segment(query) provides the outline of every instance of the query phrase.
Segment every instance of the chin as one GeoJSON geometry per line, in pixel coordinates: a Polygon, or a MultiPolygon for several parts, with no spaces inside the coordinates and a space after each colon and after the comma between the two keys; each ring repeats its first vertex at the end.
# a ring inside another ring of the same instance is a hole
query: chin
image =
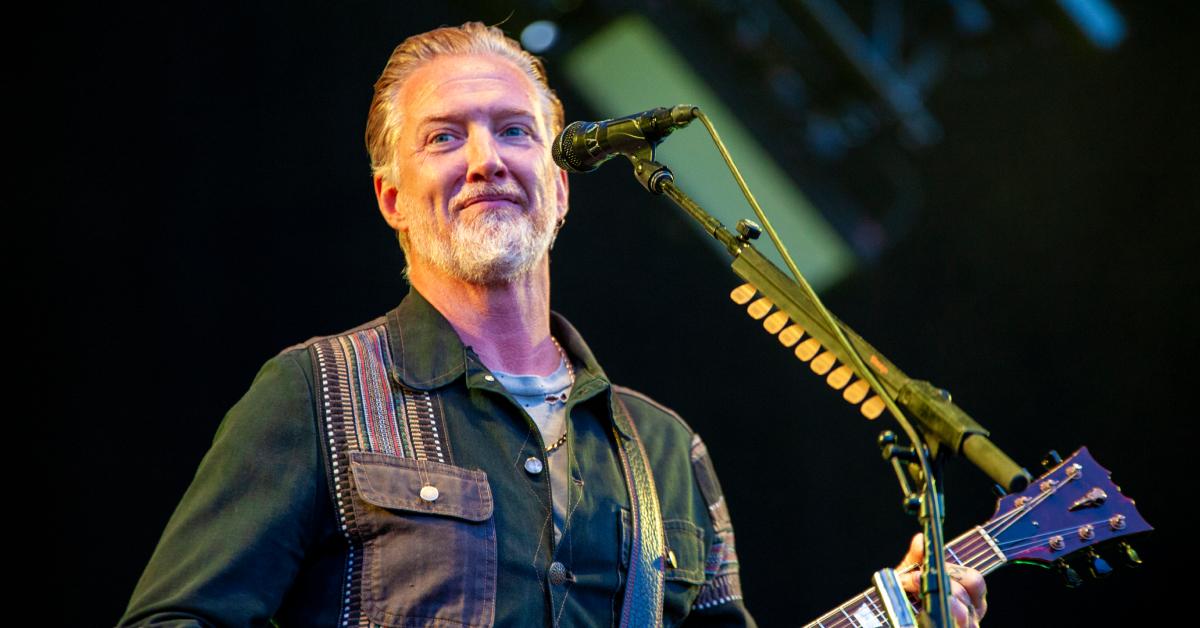
{"type": "Polygon", "coordinates": [[[460,260],[450,272],[461,280],[480,285],[500,285],[513,283],[542,268],[546,253],[544,252],[536,256],[523,254],[518,252],[493,258],[489,260],[476,259],[469,263],[462,263],[466,260],[460,260]]]}

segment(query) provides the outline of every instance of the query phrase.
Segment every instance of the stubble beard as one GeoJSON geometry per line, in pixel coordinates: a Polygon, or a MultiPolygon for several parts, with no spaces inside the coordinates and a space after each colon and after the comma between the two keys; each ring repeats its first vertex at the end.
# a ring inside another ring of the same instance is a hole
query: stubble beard
{"type": "MultiPolygon", "coordinates": [[[[518,207],[504,207],[477,213],[458,212],[447,228],[438,224],[431,211],[413,206],[409,214],[412,218],[408,232],[408,251],[421,257],[433,267],[450,276],[472,284],[491,285],[510,283],[536,270],[547,253],[555,236],[556,214],[547,207],[539,211],[518,207]]],[[[463,195],[500,194],[515,191],[501,186],[491,186],[472,190],[465,190],[463,195]]]]}

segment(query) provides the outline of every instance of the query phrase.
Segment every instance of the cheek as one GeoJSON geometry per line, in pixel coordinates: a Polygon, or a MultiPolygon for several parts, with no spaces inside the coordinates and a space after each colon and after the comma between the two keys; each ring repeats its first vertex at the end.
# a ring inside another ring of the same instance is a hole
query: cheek
{"type": "Polygon", "coordinates": [[[448,210],[450,201],[458,191],[463,179],[457,176],[450,164],[434,163],[425,168],[417,169],[410,178],[404,180],[412,182],[411,193],[422,204],[424,211],[431,211],[443,216],[448,210]]]}

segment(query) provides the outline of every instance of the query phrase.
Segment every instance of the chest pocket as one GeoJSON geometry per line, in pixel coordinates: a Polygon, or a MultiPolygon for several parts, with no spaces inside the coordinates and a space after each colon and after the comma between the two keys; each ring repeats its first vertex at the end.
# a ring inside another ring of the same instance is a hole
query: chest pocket
{"type": "Polygon", "coordinates": [[[485,472],[435,462],[366,452],[350,452],[349,459],[355,487],[353,501],[354,524],[362,537],[362,609],[372,622],[388,626],[424,626],[429,625],[492,626],[495,614],[497,557],[493,498],[485,472]]]}

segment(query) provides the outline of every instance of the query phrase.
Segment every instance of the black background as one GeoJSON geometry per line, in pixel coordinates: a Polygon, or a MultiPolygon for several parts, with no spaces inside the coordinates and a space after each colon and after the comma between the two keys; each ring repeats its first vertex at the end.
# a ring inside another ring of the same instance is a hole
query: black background
{"type": "MultiPolygon", "coordinates": [[[[57,364],[71,373],[69,391],[50,400],[75,441],[70,472],[86,480],[68,507],[89,517],[66,519],[63,563],[83,568],[66,586],[71,624],[113,624],[225,411],[240,397],[261,364],[288,344],[350,327],[392,308],[405,293],[399,248],[375,209],[362,135],[371,86],[392,47],[409,34],[470,19],[499,23],[510,9],[364,2],[256,3],[242,7],[102,6],[54,9],[59,36],[33,42],[35,69],[61,113],[47,137],[52,152],[70,162],[45,198],[53,199],[53,283],[44,285],[57,364]]],[[[1130,37],[1116,52],[1095,55],[1066,45],[1054,55],[1019,49],[988,79],[945,85],[928,98],[947,131],[944,141],[914,158],[925,184],[923,210],[906,236],[824,295],[829,307],[909,373],[952,390],[957,403],[993,431],[997,443],[1033,471],[1044,450],[1088,446],[1158,531],[1138,544],[1146,566],[1068,591],[1052,572],[1013,566],[989,577],[990,626],[1188,624],[1186,602],[1174,598],[1191,583],[1167,578],[1168,569],[1193,562],[1180,537],[1192,499],[1190,458],[1194,418],[1197,211],[1195,22],[1183,7],[1120,2],[1130,37]]],[[[572,209],[553,257],[553,307],[576,323],[614,380],[645,391],[682,413],[709,443],[735,519],[747,603],[764,626],[802,624],[866,587],[871,571],[899,560],[917,523],[900,511],[898,490],[873,441],[888,420],[867,423],[727,299],[737,280],[679,210],[642,192],[622,164],[613,163],[593,175],[571,177],[572,209]]],[[[951,537],[991,515],[990,482],[963,461],[952,461],[947,472],[948,533],[951,537]]],[[[551,57],[549,70],[573,120],[628,113],[588,111],[551,57]]]]}

